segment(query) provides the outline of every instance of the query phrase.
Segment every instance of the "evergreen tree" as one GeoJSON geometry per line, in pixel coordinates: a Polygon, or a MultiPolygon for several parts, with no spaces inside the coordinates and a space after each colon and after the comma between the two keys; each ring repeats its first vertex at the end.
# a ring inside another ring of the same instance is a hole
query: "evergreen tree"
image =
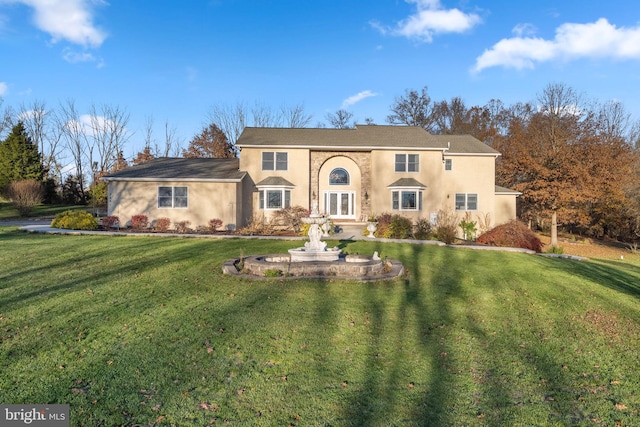
{"type": "Polygon", "coordinates": [[[21,121],[13,127],[11,132],[4,141],[0,141],[0,189],[4,189],[10,182],[29,179],[33,179],[37,181],[42,181],[45,173],[41,157],[39,153],[37,145],[33,143],[31,139],[28,135],[21,121]]]}

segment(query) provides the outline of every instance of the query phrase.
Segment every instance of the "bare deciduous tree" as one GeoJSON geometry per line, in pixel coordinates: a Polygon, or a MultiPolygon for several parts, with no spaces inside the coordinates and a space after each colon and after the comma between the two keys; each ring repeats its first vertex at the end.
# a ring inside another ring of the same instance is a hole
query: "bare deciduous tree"
{"type": "Polygon", "coordinates": [[[73,100],[69,99],[61,104],[55,115],[54,120],[63,137],[65,147],[72,160],[73,168],[71,175],[76,177],[78,182],[78,189],[82,199],[86,199],[85,188],[85,170],[91,170],[91,166],[85,169],[85,156],[87,144],[87,135],[85,126],[73,100]]]}
{"type": "Polygon", "coordinates": [[[340,109],[333,113],[326,113],[326,119],[330,125],[338,129],[349,129],[355,127],[355,124],[350,122],[354,114],[344,109],[340,109]]]}
{"type": "Polygon", "coordinates": [[[429,95],[427,86],[424,86],[419,94],[417,90],[407,90],[404,97],[396,97],[391,107],[392,114],[387,116],[387,122],[391,124],[402,124],[410,126],[419,126],[431,133],[437,132],[437,126],[434,115],[434,106],[429,95]]]}
{"type": "Polygon", "coordinates": [[[306,114],[304,110],[304,106],[301,104],[297,104],[292,107],[288,107],[283,104],[280,108],[281,115],[283,119],[284,126],[291,128],[302,128],[306,127],[310,123],[312,119],[312,115],[306,114]]]}
{"type": "MultiPolygon", "coordinates": [[[[13,117],[14,115],[13,110],[10,106],[3,109],[5,110],[0,110],[0,140],[4,139],[11,130],[13,126],[13,117]]],[[[0,109],[4,102],[4,98],[0,97],[0,109]]]]}
{"type": "Polygon", "coordinates": [[[246,103],[239,102],[233,106],[229,104],[219,105],[212,107],[208,117],[209,124],[210,123],[216,124],[217,127],[224,132],[230,142],[235,145],[243,130],[248,124],[248,117],[246,103]]]}
{"type": "Polygon", "coordinates": [[[62,133],[58,126],[55,126],[52,111],[48,111],[45,101],[34,100],[30,105],[23,104],[20,108],[18,115],[18,119],[23,122],[26,130],[34,143],[38,145],[44,167],[48,174],[54,177],[58,177],[60,165],[57,160],[60,156],[63,147],[61,141],[62,137],[62,133]]]}
{"type": "Polygon", "coordinates": [[[92,104],[89,114],[90,128],[91,133],[87,139],[88,144],[86,152],[88,156],[88,161],[91,166],[94,179],[100,174],[113,169],[117,161],[119,153],[121,153],[124,145],[130,136],[127,130],[130,115],[118,106],[102,105],[99,110],[92,104]]]}

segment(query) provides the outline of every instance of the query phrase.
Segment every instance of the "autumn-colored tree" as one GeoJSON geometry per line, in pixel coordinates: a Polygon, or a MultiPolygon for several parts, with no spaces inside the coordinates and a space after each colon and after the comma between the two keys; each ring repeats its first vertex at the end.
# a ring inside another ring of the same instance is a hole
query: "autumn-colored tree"
{"type": "Polygon", "coordinates": [[[182,155],[186,158],[229,158],[236,157],[236,151],[234,145],[229,142],[224,132],[217,127],[213,122],[203,129],[201,133],[197,135],[191,140],[187,149],[183,151],[182,155]]]}
{"type": "Polygon", "coordinates": [[[551,244],[557,244],[557,229],[558,223],[579,232],[597,236],[607,235],[615,237],[629,232],[621,230],[629,223],[628,216],[629,199],[625,190],[631,185],[636,154],[626,138],[613,132],[622,123],[618,120],[615,126],[607,125],[607,120],[614,120],[617,111],[596,110],[583,104],[578,96],[572,89],[560,84],[552,84],[545,89],[539,98],[539,105],[537,109],[520,105],[513,110],[507,135],[496,140],[494,147],[503,154],[496,165],[497,183],[522,192],[520,199],[520,214],[523,219],[538,223],[551,219],[551,244]]]}
{"type": "Polygon", "coordinates": [[[142,152],[138,152],[136,158],[132,160],[132,164],[137,165],[144,163],[155,158],[155,157],[151,152],[151,147],[146,145],[142,152]]]}

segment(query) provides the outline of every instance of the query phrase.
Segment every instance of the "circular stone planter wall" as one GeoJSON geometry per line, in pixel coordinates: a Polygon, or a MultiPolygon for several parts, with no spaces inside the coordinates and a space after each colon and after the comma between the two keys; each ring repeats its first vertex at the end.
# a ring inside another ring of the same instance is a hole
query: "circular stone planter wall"
{"type": "Polygon", "coordinates": [[[223,266],[223,273],[250,278],[315,278],[348,279],[363,280],[367,281],[374,280],[392,279],[401,275],[404,271],[402,264],[396,260],[360,255],[352,255],[340,256],[337,261],[325,261],[291,262],[290,256],[286,254],[250,255],[242,259],[238,258],[227,260],[223,266]]]}

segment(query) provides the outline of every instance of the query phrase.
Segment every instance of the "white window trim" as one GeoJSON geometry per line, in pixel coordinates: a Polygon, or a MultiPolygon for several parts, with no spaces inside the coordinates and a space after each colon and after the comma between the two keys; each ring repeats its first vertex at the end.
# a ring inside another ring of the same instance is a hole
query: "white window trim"
{"type": "Polygon", "coordinates": [[[331,186],[348,186],[351,184],[351,180],[350,173],[346,169],[341,167],[339,167],[332,169],[333,170],[329,173],[329,177],[328,184],[331,186]],[[347,181],[346,183],[332,183],[331,180],[331,175],[336,171],[343,171],[346,173],[347,181]]]}
{"type": "Polygon", "coordinates": [[[188,209],[189,205],[189,187],[187,186],[177,185],[173,186],[169,185],[163,186],[157,186],[157,192],[156,190],[157,198],[157,209],[188,209]],[[187,192],[186,199],[186,206],[175,206],[175,188],[185,188],[187,192]],[[171,206],[160,206],[160,188],[171,188],[171,206]]]}
{"type": "Polygon", "coordinates": [[[391,189],[391,211],[400,211],[417,212],[422,211],[423,205],[422,201],[424,192],[424,188],[420,187],[410,187],[402,188],[396,187],[391,189]],[[402,193],[408,193],[416,193],[416,208],[411,208],[407,209],[402,207],[402,193]],[[398,194],[398,207],[396,210],[393,205],[393,196],[396,191],[398,194]]]}
{"type": "Polygon", "coordinates": [[[268,187],[258,187],[258,209],[266,211],[275,211],[286,208],[291,206],[291,187],[283,187],[272,186],[268,187]],[[274,191],[281,192],[282,207],[273,208],[267,207],[267,199],[268,201],[267,193],[270,192],[276,192],[274,191]],[[287,206],[286,192],[289,192],[289,203],[287,206]]]}
{"type": "Polygon", "coordinates": [[[417,153],[394,153],[394,173],[420,173],[420,155],[417,153]],[[404,170],[400,171],[396,170],[396,166],[398,163],[396,159],[399,154],[405,157],[404,164],[404,170]],[[412,156],[416,156],[417,160],[416,165],[416,171],[409,171],[409,158],[410,154],[412,156]]]}
{"type": "Polygon", "coordinates": [[[264,171],[287,171],[288,169],[288,152],[284,151],[263,151],[261,157],[261,170],[264,171]],[[265,169],[264,166],[264,154],[269,153],[273,154],[273,168],[269,169],[265,169]],[[286,167],[283,169],[278,169],[278,162],[277,160],[278,154],[282,154],[286,155],[286,167]]]}
{"type": "Polygon", "coordinates": [[[455,211],[478,211],[479,200],[478,193],[455,193],[454,204],[455,211]],[[475,196],[475,202],[476,206],[475,209],[470,209],[469,206],[469,196],[475,196]],[[457,199],[459,195],[464,197],[464,207],[462,208],[458,208],[458,206],[457,199]]]}

